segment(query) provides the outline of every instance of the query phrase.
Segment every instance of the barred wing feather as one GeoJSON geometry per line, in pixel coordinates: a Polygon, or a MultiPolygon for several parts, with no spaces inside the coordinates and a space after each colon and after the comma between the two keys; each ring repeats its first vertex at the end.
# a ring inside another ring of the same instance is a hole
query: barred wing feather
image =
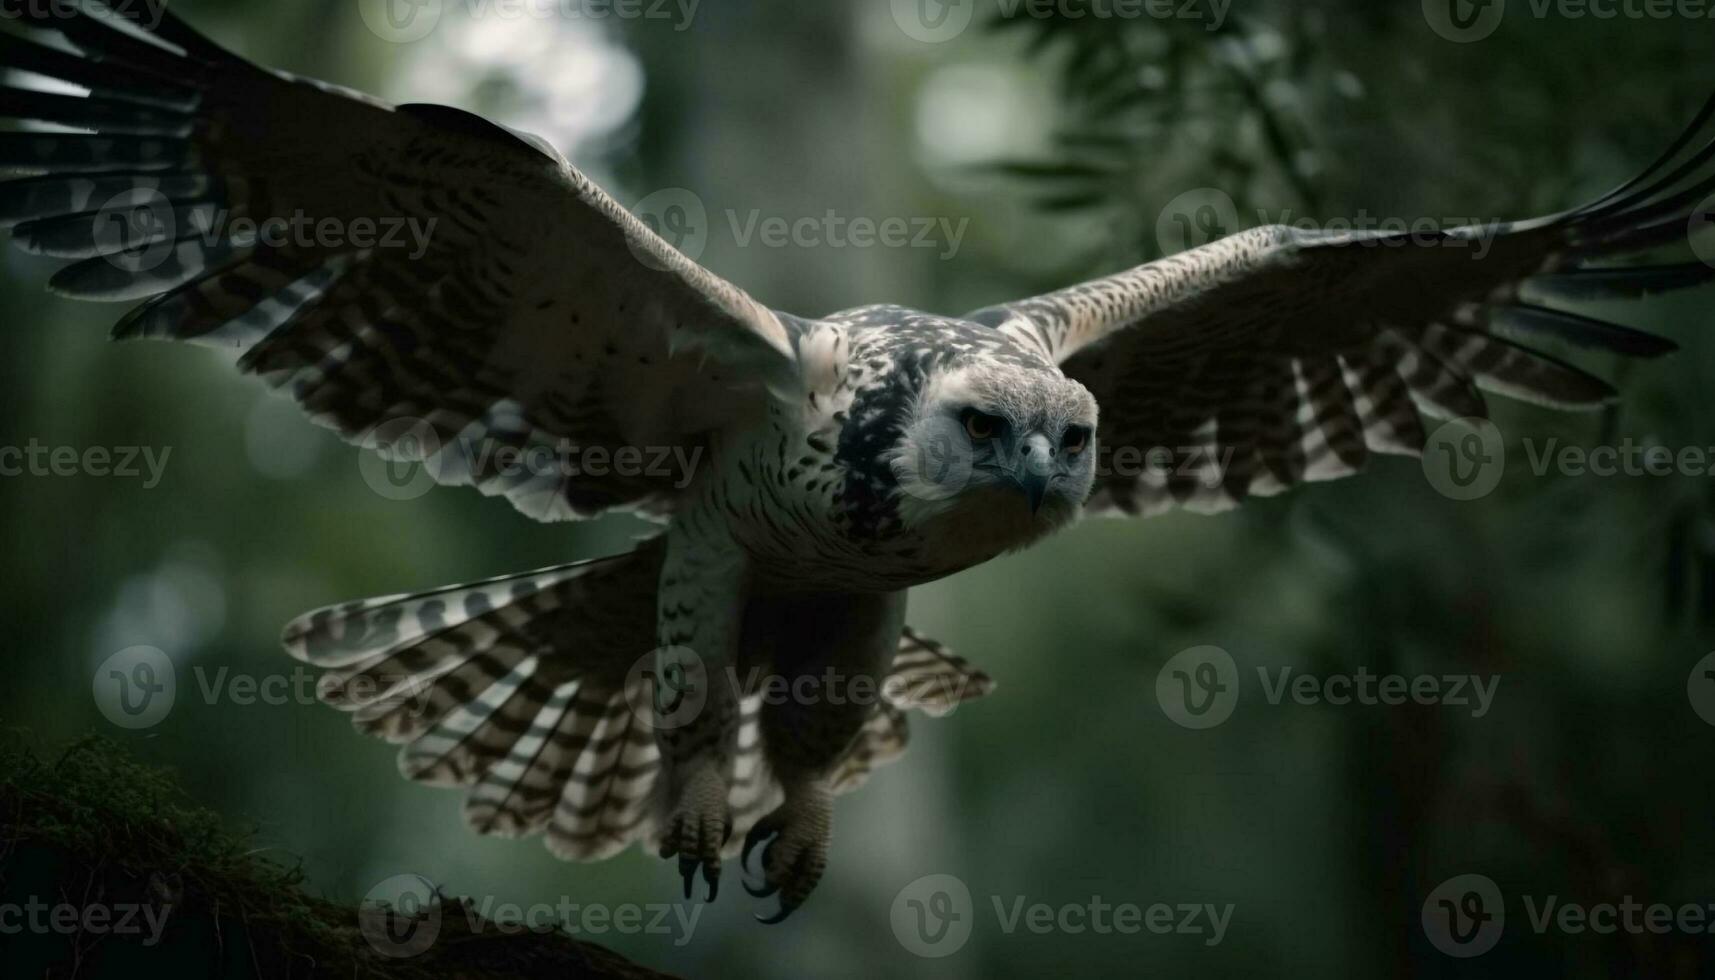
{"type": "Polygon", "coordinates": [[[1587,207],[1540,219],[1436,234],[1322,233],[1277,226],[1259,227],[1120,274],[1035,298],[980,311],[972,316],[1042,349],[1096,396],[1101,409],[1098,444],[1111,462],[1089,501],[1092,511],[1151,514],[1177,507],[1213,512],[1305,482],[1355,474],[1373,453],[1418,455],[1427,440],[1422,416],[1485,416],[1483,390],[1561,410],[1602,406],[1614,393],[1606,383],[1534,347],[1547,342],[1647,358],[1675,349],[1670,341],[1566,308],[1593,299],[1631,299],[1708,282],[1715,268],[1700,261],[1640,262],[1638,257],[1671,246],[1684,253],[1695,208],[1715,190],[1715,100],[1710,100],[1687,131],[1642,175],[1587,207]]]}
{"type": "Polygon", "coordinates": [[[779,317],[675,251],[565,161],[533,141],[454,108],[418,105],[393,106],[327,85],[257,68],[200,36],[163,8],[157,23],[86,0],[45,4],[0,0],[0,13],[21,31],[0,31],[0,68],[87,88],[87,96],[0,85],[0,119],[62,127],[0,133],[0,208],[0,222],[20,248],[72,262],[50,284],[69,298],[145,303],[118,323],[115,336],[176,339],[242,351],[238,366],[294,398],[311,417],[356,442],[424,463],[438,480],[508,497],[522,512],[549,521],[619,509],[670,510],[687,461],[715,428],[757,410],[791,362],[791,342],[779,317]],[[678,449],[662,466],[579,468],[575,462],[626,447],[678,449]],[[554,462],[533,468],[513,465],[522,449],[554,462]]]}

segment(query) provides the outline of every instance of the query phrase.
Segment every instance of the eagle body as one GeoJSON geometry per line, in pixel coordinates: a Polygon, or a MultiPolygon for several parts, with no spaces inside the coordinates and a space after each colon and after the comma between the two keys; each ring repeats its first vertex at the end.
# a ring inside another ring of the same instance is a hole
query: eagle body
{"type": "Polygon", "coordinates": [[[765,592],[893,592],[932,581],[1026,545],[1071,519],[1071,507],[1035,514],[1000,488],[991,494],[959,495],[970,473],[959,470],[962,460],[940,458],[934,445],[908,446],[907,433],[935,382],[960,368],[1009,369],[1022,377],[1039,376],[1043,386],[1068,384],[1056,366],[1013,338],[977,323],[890,306],[870,306],[811,321],[792,318],[790,327],[799,368],[793,395],[771,407],[766,424],[740,430],[714,451],[708,483],[692,493],[725,523],[753,569],[755,588],[765,592]]]}

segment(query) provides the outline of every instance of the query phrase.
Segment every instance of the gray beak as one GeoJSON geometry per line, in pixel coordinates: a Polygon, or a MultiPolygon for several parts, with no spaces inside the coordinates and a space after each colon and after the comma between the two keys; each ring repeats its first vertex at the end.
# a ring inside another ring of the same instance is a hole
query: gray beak
{"type": "Polygon", "coordinates": [[[1037,513],[1045,496],[1049,481],[1049,476],[1031,473],[1020,474],[1016,481],[1025,494],[1032,515],[1037,513]]]}
{"type": "Polygon", "coordinates": [[[1054,451],[1052,443],[1042,433],[1032,433],[1021,442],[1018,464],[1012,475],[1013,480],[1025,494],[1032,515],[1038,512],[1054,472],[1054,451]]]}

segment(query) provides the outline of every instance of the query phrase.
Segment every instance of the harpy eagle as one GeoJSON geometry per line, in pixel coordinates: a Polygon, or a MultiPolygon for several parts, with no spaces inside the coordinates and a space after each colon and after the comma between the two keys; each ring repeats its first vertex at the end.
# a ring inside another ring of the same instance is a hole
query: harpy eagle
{"type": "Polygon", "coordinates": [[[409,778],[469,788],[465,817],[479,832],[544,835],[555,855],[596,860],[640,840],[679,860],[688,897],[699,869],[713,898],[724,855],[762,846],[755,894],[778,896],[777,921],[804,902],[826,866],[833,798],[903,751],[909,707],[940,713],[991,688],[987,676],[905,625],[907,590],[1028,545],[1088,514],[1216,511],[1299,484],[1356,473],[1373,453],[1418,454],[1426,444],[1423,416],[1483,416],[1479,386],[1553,408],[1592,408],[1615,394],[1607,384],[1525,345],[1535,339],[1647,357],[1672,349],[1666,340],[1565,310],[1568,300],[1639,297],[1708,280],[1705,263],[1638,264],[1633,257],[1685,242],[1694,211],[1715,188],[1715,103],[1641,176],[1587,206],[1541,219],[1434,234],[1324,233],[1264,226],[1106,278],[956,318],[883,305],[809,318],[774,311],[675,251],[544,143],[451,107],[393,104],[256,66],[212,43],[156,4],[130,15],[79,0],[1,0],[0,68],[81,86],[84,96],[0,86],[0,118],[53,125],[0,132],[0,219],[22,249],[71,261],[50,283],[67,298],[142,303],[119,321],[114,337],[180,340],[240,352],[236,363],[352,442],[418,463],[440,483],[471,485],[544,522],[630,510],[658,519],[661,531],[626,554],[312,612],[285,628],[289,653],[326,669],[317,691],[365,731],[397,742],[409,778]],[[390,246],[387,229],[428,229],[390,246]]]}

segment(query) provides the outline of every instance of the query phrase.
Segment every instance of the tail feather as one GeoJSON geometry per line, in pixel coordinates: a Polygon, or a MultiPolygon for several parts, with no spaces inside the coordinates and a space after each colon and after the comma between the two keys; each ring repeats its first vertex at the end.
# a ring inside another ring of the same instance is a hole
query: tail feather
{"type": "Polygon", "coordinates": [[[904,711],[893,704],[883,703],[871,717],[860,734],[857,742],[846,756],[832,781],[835,793],[847,793],[861,787],[875,768],[896,760],[904,753],[909,741],[908,721],[904,711]]]}
{"type": "Polygon", "coordinates": [[[889,678],[889,700],[902,707],[917,708],[934,717],[943,717],[963,702],[987,695],[995,687],[992,679],[938,642],[906,627],[903,632],[889,678]]]}
{"type": "MultiPolygon", "coordinates": [[[[628,691],[611,693],[608,703],[611,709],[590,732],[587,745],[575,758],[561,781],[563,787],[549,825],[546,844],[553,853],[566,860],[597,860],[621,851],[633,840],[649,840],[654,833],[653,798],[659,755],[647,715],[650,705],[647,681],[640,676],[630,679],[628,691]]],[[[535,813],[527,811],[518,814],[524,821],[539,819],[535,813]]]]}
{"type": "MultiPolygon", "coordinates": [[[[634,842],[658,844],[659,766],[648,678],[631,668],[654,648],[656,590],[665,551],[659,536],[627,554],[438,589],[328,607],[302,616],[284,630],[284,644],[293,657],[327,669],[317,687],[322,701],[350,713],[357,730],[400,744],[399,769],[409,778],[435,785],[470,786],[463,811],[466,822],[480,833],[517,837],[542,831],[553,854],[572,861],[604,859],[634,842]]],[[[935,641],[906,628],[878,707],[833,774],[836,792],[854,790],[876,768],[900,756],[909,738],[904,709],[914,707],[938,716],[993,689],[988,677],[935,641]]],[[[763,696],[754,692],[741,698],[737,744],[729,772],[736,850],[750,827],[780,803],[784,793],[768,769],[759,727],[763,696]]]]}
{"type": "Polygon", "coordinates": [[[487,768],[467,798],[464,813],[467,824],[479,832],[513,837],[530,824],[527,816],[523,821],[508,819],[531,802],[518,798],[528,791],[542,791],[531,799],[537,802],[556,794],[561,781],[553,778],[553,770],[562,741],[556,732],[578,695],[577,685],[567,685],[555,691],[541,703],[524,734],[487,768]]]}
{"type": "Polygon", "coordinates": [[[737,741],[738,745],[731,764],[728,805],[733,809],[735,830],[727,848],[728,853],[735,853],[751,826],[780,804],[784,793],[768,769],[761,733],[760,720],[762,697],[754,694],[740,700],[741,718],[737,741]]]}
{"type": "Polygon", "coordinates": [[[509,673],[456,704],[405,746],[398,759],[402,775],[431,785],[462,786],[475,782],[512,744],[535,713],[544,696],[553,697],[552,693],[531,683],[541,661],[535,657],[521,659],[509,673]]]}

